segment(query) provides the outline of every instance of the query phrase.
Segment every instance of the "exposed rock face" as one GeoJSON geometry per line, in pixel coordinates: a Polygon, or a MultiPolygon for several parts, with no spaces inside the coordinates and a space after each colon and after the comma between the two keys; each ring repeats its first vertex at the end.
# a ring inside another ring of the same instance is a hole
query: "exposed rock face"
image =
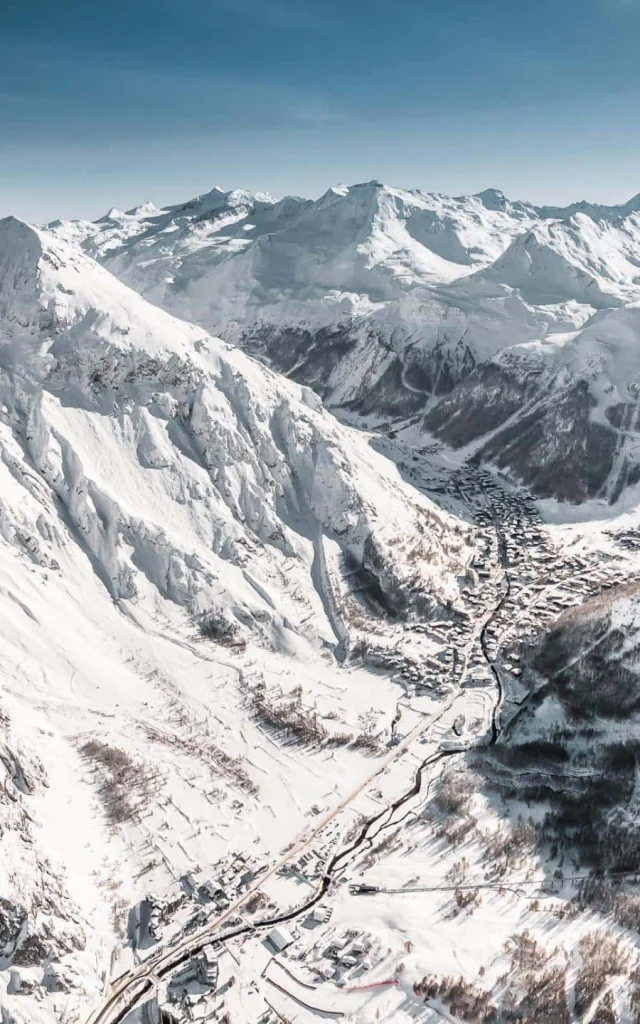
{"type": "Polygon", "coordinates": [[[503,425],[512,415],[521,409],[527,397],[527,381],[522,382],[511,375],[501,366],[492,363],[481,365],[472,371],[452,393],[436,405],[424,418],[424,427],[455,448],[462,447],[503,425]]]}
{"type": "Polygon", "coordinates": [[[11,959],[16,948],[27,916],[24,907],[16,906],[4,897],[0,897],[0,956],[6,959],[11,959]]]}
{"type": "Polygon", "coordinates": [[[640,435],[637,431],[637,406],[635,402],[608,404],[602,400],[602,385],[593,376],[577,378],[563,368],[552,373],[537,360],[533,363],[513,354],[478,366],[456,388],[429,411],[423,421],[426,428],[454,448],[470,447],[470,455],[475,462],[490,461],[522,482],[541,498],[555,498],[576,503],[603,496],[613,503],[625,487],[637,482],[640,471],[636,448],[640,435]]]}
{"type": "Polygon", "coordinates": [[[573,502],[578,502],[599,495],[613,469],[617,440],[615,432],[606,426],[591,419],[591,414],[596,405],[585,381],[580,381],[559,395],[553,395],[537,409],[518,418],[515,423],[496,432],[488,443],[480,449],[479,458],[495,461],[497,465],[510,469],[539,497],[552,497],[573,502]]]}
{"type": "Polygon", "coordinates": [[[249,352],[292,379],[313,388],[329,406],[341,409],[345,413],[367,417],[375,422],[407,419],[420,413],[431,397],[445,395],[470,372],[475,363],[473,352],[463,341],[451,345],[438,338],[432,347],[413,342],[406,331],[399,330],[398,337],[404,336],[397,352],[386,331],[379,331],[373,326],[364,327],[348,323],[316,329],[266,325],[238,334],[238,343],[249,352]]]}

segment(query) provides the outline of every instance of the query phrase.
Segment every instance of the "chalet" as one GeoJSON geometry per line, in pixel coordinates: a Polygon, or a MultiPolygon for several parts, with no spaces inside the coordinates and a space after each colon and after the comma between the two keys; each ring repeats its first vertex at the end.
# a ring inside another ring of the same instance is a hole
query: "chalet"
{"type": "Polygon", "coordinates": [[[293,943],[294,939],[293,935],[284,927],[276,927],[268,934],[264,940],[264,944],[270,952],[276,955],[281,952],[293,943]]]}

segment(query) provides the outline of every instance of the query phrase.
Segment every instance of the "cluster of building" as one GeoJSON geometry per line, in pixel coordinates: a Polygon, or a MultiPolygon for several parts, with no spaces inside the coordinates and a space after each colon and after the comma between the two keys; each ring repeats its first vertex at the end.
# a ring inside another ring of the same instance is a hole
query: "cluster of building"
{"type": "MultiPolygon", "coordinates": [[[[485,635],[485,650],[490,659],[496,658],[505,633],[512,635],[516,627],[519,640],[533,639],[539,631],[569,609],[578,605],[588,598],[634,578],[626,566],[619,564],[604,553],[564,556],[558,554],[550,539],[543,531],[533,500],[526,495],[506,493],[484,476],[483,487],[489,498],[491,512],[479,513],[476,519],[483,526],[487,516],[494,520],[500,543],[501,561],[509,576],[510,595],[487,629],[485,635]]],[[[521,674],[517,650],[511,646],[503,658],[501,668],[517,679],[521,674]]],[[[479,655],[477,665],[470,659],[472,669],[482,668],[479,655]]]]}
{"type": "Polygon", "coordinates": [[[266,870],[267,864],[251,860],[248,856],[240,852],[232,851],[227,858],[219,860],[209,872],[190,872],[182,877],[181,882],[183,889],[191,899],[202,904],[209,904],[218,912],[223,912],[248,890],[262,872],[266,870]]]}
{"type": "Polygon", "coordinates": [[[616,531],[609,534],[619,546],[628,550],[640,550],[640,529],[636,528],[629,529],[616,531]]]}
{"type": "Polygon", "coordinates": [[[150,910],[147,927],[149,935],[154,941],[158,941],[161,936],[162,926],[165,910],[165,905],[158,901],[154,901],[152,897],[148,897],[147,901],[150,907],[150,910]]]}
{"type": "Polygon", "coordinates": [[[217,958],[212,945],[207,945],[171,976],[167,984],[167,997],[170,1002],[191,1002],[200,1001],[217,989],[219,971],[217,958]]]}
{"type": "Polygon", "coordinates": [[[168,897],[162,898],[157,895],[149,894],[140,901],[137,910],[137,946],[142,949],[148,944],[147,939],[154,943],[161,940],[164,923],[170,919],[184,902],[185,896],[183,892],[179,892],[168,897]]]}
{"type": "Polygon", "coordinates": [[[315,884],[322,876],[324,868],[324,863],[319,852],[314,849],[308,849],[303,852],[297,860],[288,862],[282,865],[279,869],[278,873],[284,876],[291,877],[310,884],[315,884]]]}
{"type": "Polygon", "coordinates": [[[324,951],[323,958],[329,962],[319,970],[320,976],[325,980],[330,980],[341,987],[346,984],[348,977],[361,972],[366,972],[374,966],[374,945],[369,937],[351,929],[334,937],[324,951]]]}
{"type": "Polygon", "coordinates": [[[205,1024],[218,1024],[229,1019],[225,1012],[224,997],[225,986],[219,986],[219,962],[213,946],[207,945],[181,966],[167,979],[159,982],[154,999],[141,1008],[141,1019],[152,1024],[183,1024],[187,1021],[205,1024]]]}

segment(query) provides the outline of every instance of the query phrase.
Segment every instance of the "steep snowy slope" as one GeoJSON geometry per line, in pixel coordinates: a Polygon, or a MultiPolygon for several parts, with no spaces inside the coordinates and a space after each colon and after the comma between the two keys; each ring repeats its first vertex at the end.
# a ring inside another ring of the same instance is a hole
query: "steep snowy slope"
{"type": "MultiPolygon", "coordinates": [[[[375,182],[332,188],[316,201],[290,198],[277,202],[267,195],[217,189],[190,202],[161,211],[149,204],[125,214],[114,211],[94,225],[78,222],[52,225],[55,234],[81,245],[127,283],[160,306],[217,332],[278,370],[316,390],[329,407],[360,424],[400,423],[427,414],[422,424],[458,446],[494,430],[537,392],[531,376],[529,343],[536,343],[538,383],[558,385],[558,353],[571,333],[570,359],[561,356],[561,419],[575,418],[570,408],[586,385],[589,394],[570,442],[583,462],[599,462],[592,480],[582,467],[564,488],[557,485],[552,455],[528,443],[503,451],[501,435],[485,452],[545,493],[575,500],[601,492],[616,497],[628,481],[613,466],[620,446],[603,416],[590,410],[602,404],[599,396],[620,384],[606,376],[595,381],[589,331],[582,330],[597,313],[628,306],[630,319],[640,295],[640,215],[637,198],[614,208],[581,203],[557,210],[509,200],[496,190],[455,198],[393,188],[375,182]],[[447,426],[451,419],[470,421],[464,402],[472,389],[474,411],[482,404],[490,410],[461,432],[447,426]],[[537,483],[526,464],[539,460],[546,483],[537,483]],[[505,402],[491,397],[505,372],[505,402]]],[[[628,367],[634,346],[623,343],[628,367]]],[[[604,404],[628,404],[627,394],[604,404]]]]}
{"type": "Polygon", "coordinates": [[[473,458],[493,460],[529,485],[540,496],[575,501],[598,497],[614,503],[626,487],[640,480],[640,437],[638,419],[638,389],[640,385],[640,304],[634,303],[595,314],[583,329],[508,348],[478,366],[425,416],[424,426],[455,447],[466,447],[473,458]]]}
{"type": "Polygon", "coordinates": [[[570,300],[598,308],[617,305],[622,297],[631,298],[637,295],[640,282],[638,251],[640,240],[640,216],[635,213],[626,220],[613,224],[607,221],[598,222],[583,214],[577,214],[567,221],[538,224],[534,229],[515,239],[501,257],[480,274],[481,279],[506,284],[518,290],[523,299],[533,305],[547,305],[570,300]]]}
{"type": "Polygon", "coordinates": [[[83,1020],[97,995],[116,929],[127,932],[127,909],[148,892],[228,852],[230,833],[239,847],[275,853],[306,825],[309,806],[368,773],[366,753],[353,743],[366,727],[381,733],[393,716],[398,689],[387,677],[341,663],[352,632],[334,585],[341,556],[364,568],[400,614],[438,612],[458,599],[456,579],[468,556],[466,538],[454,521],[403,484],[394,466],[371,450],[366,437],[336,423],[311,391],[281,379],[239,351],[151,305],[83,253],[12,218],[0,224],[0,629],[4,680],[0,720],[0,969],[3,1015],[19,1024],[83,1020]],[[298,732],[306,730],[316,744],[301,757],[266,740],[256,717],[286,713],[298,732]]]}

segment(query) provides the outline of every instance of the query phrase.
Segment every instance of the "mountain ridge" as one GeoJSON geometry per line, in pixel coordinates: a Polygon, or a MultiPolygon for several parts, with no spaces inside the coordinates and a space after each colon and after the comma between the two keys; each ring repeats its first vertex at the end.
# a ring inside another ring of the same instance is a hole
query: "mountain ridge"
{"type": "MultiPolygon", "coordinates": [[[[505,991],[506,949],[531,950],[528,930],[558,929],[557,962],[575,948],[582,974],[588,961],[572,920],[562,927],[572,880],[560,879],[551,903],[535,909],[530,897],[557,877],[563,823],[537,830],[549,793],[527,812],[515,756],[543,783],[563,719],[553,699],[535,709],[523,636],[532,636],[560,700],[557,666],[584,657],[595,683],[635,681],[636,642],[626,651],[623,633],[638,632],[637,596],[610,620],[601,615],[605,588],[637,575],[637,507],[610,536],[578,508],[576,529],[545,526],[531,495],[562,503],[639,506],[640,296],[635,297],[638,214],[594,220],[582,211],[548,222],[494,190],[457,200],[369,184],[330,189],[317,201],[214,190],[176,207],[114,210],[99,222],[34,228],[12,217],[0,222],[0,623],[4,683],[0,722],[0,960],[2,1012],[12,1024],[84,1021],[92,1005],[106,1022],[157,1014],[157,1000],[176,1006],[170,986],[210,936],[221,946],[234,934],[215,929],[239,906],[251,952],[230,968],[239,984],[222,986],[227,1001],[254,992],[262,931],[291,917],[297,948],[319,972],[301,993],[350,1013],[342,978],[392,978],[389,1014],[403,1020],[440,1012],[469,1016],[462,995],[508,1018],[538,992],[538,977],[516,972],[505,991]],[[354,925],[366,938],[345,964],[326,950],[354,925]],[[159,964],[169,983],[138,1012],[139,987],[159,964]],[[578,615],[589,595],[597,596],[582,630],[552,625],[558,614],[578,615]],[[605,626],[612,636],[591,658],[592,636],[605,626]],[[493,799],[504,773],[514,806],[493,799]]],[[[585,1015],[573,1008],[569,964],[557,965],[564,1024],[585,1015]]],[[[635,942],[636,903],[619,923],[625,950],[635,942]]],[[[625,749],[622,797],[632,796],[636,762],[625,749]]],[[[567,799],[597,792],[597,783],[568,781],[567,799]]],[[[560,857],[575,858],[577,836],[568,831],[560,857]]],[[[581,735],[566,755],[580,772],[581,735]]],[[[567,674],[576,709],[580,666],[567,674]]],[[[590,906],[607,930],[606,902],[590,906]]],[[[355,1013],[373,1014],[370,992],[355,1013]]],[[[603,757],[613,747],[602,724],[603,757]]]]}
{"type": "MultiPolygon", "coordinates": [[[[150,208],[97,223],[54,224],[52,232],[78,244],[134,289],[181,318],[201,324],[285,374],[316,389],[329,407],[353,425],[377,427],[388,422],[416,441],[433,427],[441,441],[458,444],[459,430],[447,431],[448,409],[465,395],[465,380],[473,370],[487,380],[515,369],[535,349],[545,366],[542,376],[560,406],[586,386],[589,396],[571,445],[579,444],[580,431],[597,435],[603,469],[597,486],[587,470],[588,456],[579,459],[571,486],[560,487],[554,469],[532,477],[528,466],[541,458],[554,464],[573,458],[559,434],[555,453],[534,448],[530,411],[518,430],[522,441],[499,451],[500,434],[486,435],[481,415],[471,427],[477,457],[493,462],[546,497],[579,502],[603,493],[615,501],[636,477],[636,417],[630,417],[626,440],[620,442],[606,409],[635,402],[630,386],[639,373],[627,335],[638,330],[633,308],[640,297],[640,217],[638,197],[612,207],[578,202],[562,208],[510,201],[496,188],[462,198],[391,187],[374,180],[351,186],[333,186],[315,201],[291,197],[279,200],[241,190],[215,190],[160,212],[150,208]],[[613,354],[608,360],[593,356],[599,344],[613,354]],[[620,473],[620,448],[626,451],[625,473],[620,473]],[[615,371],[616,352],[626,372],[615,371]],[[600,324],[606,337],[596,340],[600,324]]],[[[465,418],[465,407],[459,404],[454,417],[465,418]]]]}

